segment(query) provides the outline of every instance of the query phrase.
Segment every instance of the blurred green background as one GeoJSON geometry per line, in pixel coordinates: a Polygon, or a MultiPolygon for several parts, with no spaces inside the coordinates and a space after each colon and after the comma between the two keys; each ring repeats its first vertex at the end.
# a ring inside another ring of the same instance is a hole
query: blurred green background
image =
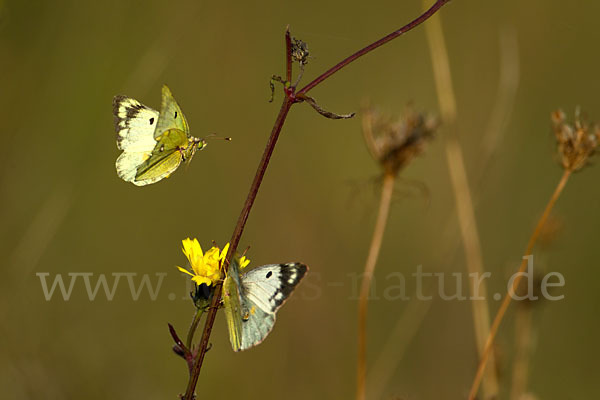
{"type": "MultiPolygon", "coordinates": [[[[307,42],[312,56],[305,75],[305,83],[344,57],[415,18],[422,9],[419,1],[270,1],[258,2],[154,1],[17,1],[0,1],[0,107],[4,119],[0,151],[1,247],[4,258],[0,288],[0,387],[6,399],[127,399],[173,399],[186,388],[187,372],[184,362],[172,353],[167,321],[184,336],[193,313],[185,278],[174,267],[185,263],[180,240],[196,236],[203,245],[228,242],[282,99],[280,89],[273,104],[268,103],[270,75],[284,73],[283,32],[288,23],[293,35],[307,42]],[[113,95],[126,94],[159,109],[161,84],[167,83],[184,111],[195,137],[214,133],[233,137],[232,143],[213,141],[192,162],[161,183],[140,188],[120,180],[115,173],[116,148],[111,103],[113,95]],[[148,274],[155,285],[158,274],[166,273],[155,302],[145,289],[135,302],[123,277],[112,302],[101,293],[91,302],[80,279],[67,302],[57,294],[46,302],[37,273],[55,275],[79,272],[102,274],[126,273],[148,274]]],[[[241,241],[254,265],[299,260],[311,266],[310,274],[281,312],[275,329],[263,345],[238,355],[230,350],[224,316],[219,312],[197,390],[201,398],[350,398],[354,396],[356,348],[356,277],[363,267],[378,205],[377,168],[362,142],[360,117],[345,121],[327,120],[302,103],[291,110],[241,241]]],[[[504,292],[508,276],[515,271],[534,225],[561,174],[549,120],[550,111],[562,107],[571,118],[577,104],[594,120],[600,120],[598,2],[545,0],[490,2],[453,1],[441,10],[457,99],[460,136],[473,189],[486,270],[492,272],[489,293],[504,292]],[[503,41],[518,55],[517,91],[509,100],[492,156],[486,164],[481,156],[502,85],[503,41]]],[[[420,264],[425,272],[465,272],[464,256],[457,242],[454,198],[447,171],[443,127],[433,144],[402,173],[376,273],[375,298],[370,302],[368,348],[369,370],[383,364],[385,373],[368,377],[371,397],[412,399],[465,399],[477,362],[469,301],[435,301],[414,313],[415,302],[382,298],[391,273],[412,274],[420,264]],[[427,185],[428,199],[405,181],[409,179],[427,185]]],[[[559,230],[555,240],[537,252],[540,268],[565,275],[564,300],[535,305],[529,390],[542,399],[592,398],[598,394],[598,282],[599,167],[593,166],[572,177],[554,212],[559,230]]],[[[358,111],[366,99],[389,113],[399,114],[411,100],[418,109],[439,114],[425,29],[420,27],[348,67],[311,92],[323,107],[339,113],[358,111]]],[[[503,398],[508,398],[514,349],[514,304],[498,336],[498,366],[503,398]]],[[[414,294],[414,283],[407,279],[407,296],[414,294]]]]}

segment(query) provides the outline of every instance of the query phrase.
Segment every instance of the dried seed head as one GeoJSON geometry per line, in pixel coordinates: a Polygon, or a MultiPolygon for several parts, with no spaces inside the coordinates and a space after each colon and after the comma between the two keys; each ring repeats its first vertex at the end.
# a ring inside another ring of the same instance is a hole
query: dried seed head
{"type": "Polygon", "coordinates": [[[367,107],[363,112],[363,132],[368,148],[375,160],[379,162],[387,173],[396,174],[417,155],[423,152],[426,141],[432,138],[435,131],[439,125],[437,118],[417,112],[409,105],[402,116],[398,118],[392,118],[378,113],[367,107]]]}
{"type": "Polygon", "coordinates": [[[596,124],[591,125],[580,118],[580,113],[578,108],[575,113],[575,118],[574,125],[569,125],[566,121],[566,116],[562,110],[555,111],[551,114],[551,118],[558,145],[558,151],[563,168],[570,171],[577,171],[586,165],[590,156],[594,154],[600,138],[600,127],[596,124]]]}
{"type": "Polygon", "coordinates": [[[296,38],[292,38],[292,43],[291,54],[293,62],[298,62],[302,65],[306,65],[308,63],[309,53],[308,48],[306,43],[296,38]]]}

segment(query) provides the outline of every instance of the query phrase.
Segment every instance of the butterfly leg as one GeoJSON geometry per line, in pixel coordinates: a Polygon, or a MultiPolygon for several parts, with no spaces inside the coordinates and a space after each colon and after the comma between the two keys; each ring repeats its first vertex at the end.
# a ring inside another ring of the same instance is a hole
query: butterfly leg
{"type": "Polygon", "coordinates": [[[177,147],[177,150],[180,154],[182,158],[182,162],[186,162],[186,158],[185,156],[184,149],[181,147],[177,147]]]}

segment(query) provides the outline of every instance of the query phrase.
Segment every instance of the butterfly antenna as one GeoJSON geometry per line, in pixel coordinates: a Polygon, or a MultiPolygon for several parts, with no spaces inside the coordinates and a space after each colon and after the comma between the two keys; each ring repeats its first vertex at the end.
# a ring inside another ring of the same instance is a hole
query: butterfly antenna
{"type": "Polygon", "coordinates": [[[211,133],[204,138],[206,139],[210,138],[213,139],[218,139],[227,141],[231,141],[233,139],[230,137],[221,137],[214,133],[211,133]]]}

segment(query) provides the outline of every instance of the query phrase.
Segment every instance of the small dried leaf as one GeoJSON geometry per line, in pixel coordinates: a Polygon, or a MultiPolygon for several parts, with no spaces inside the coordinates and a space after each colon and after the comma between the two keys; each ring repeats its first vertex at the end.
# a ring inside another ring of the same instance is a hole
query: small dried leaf
{"type": "Polygon", "coordinates": [[[281,83],[284,87],[288,85],[289,83],[285,81],[282,77],[274,75],[270,79],[269,83],[271,91],[271,96],[269,102],[273,102],[274,98],[275,84],[275,82],[281,83]]]}
{"type": "Polygon", "coordinates": [[[303,96],[302,99],[312,106],[318,113],[328,118],[333,119],[347,119],[352,118],[355,114],[356,113],[344,114],[338,114],[325,110],[317,104],[315,100],[312,98],[308,96],[303,96]]]}

